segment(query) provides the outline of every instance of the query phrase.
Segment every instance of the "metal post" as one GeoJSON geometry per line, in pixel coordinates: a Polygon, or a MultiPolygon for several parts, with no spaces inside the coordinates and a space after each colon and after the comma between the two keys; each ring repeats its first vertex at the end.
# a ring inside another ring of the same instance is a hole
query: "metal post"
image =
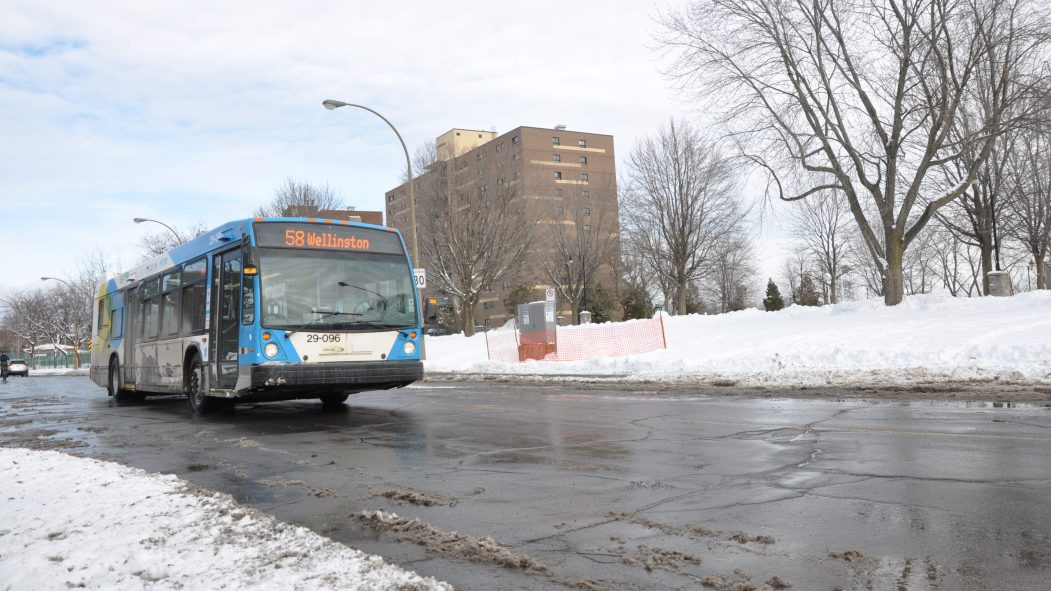
{"type": "Polygon", "coordinates": [[[63,283],[70,291],[74,303],[73,314],[73,328],[72,332],[73,348],[73,370],[79,370],[79,342],[80,312],[79,307],[76,302],[77,298],[75,288],[68,282],[62,279],[56,277],[42,276],[41,281],[54,280],[63,283]]]}
{"type": "Polygon", "coordinates": [[[385,117],[375,110],[363,105],[349,103],[342,101],[327,99],[322,104],[328,110],[346,106],[359,108],[370,112],[382,119],[394,132],[402,147],[406,161],[408,180],[408,192],[410,219],[410,252],[414,266],[419,265],[419,260],[417,246],[417,230],[414,191],[414,181],[411,160],[405,142],[395,126],[385,117]]]}
{"type": "Polygon", "coordinates": [[[165,223],[158,220],[147,218],[135,217],[137,218],[133,218],[133,222],[137,224],[145,222],[153,222],[161,225],[165,227],[172,233],[175,238],[177,243],[180,244],[183,242],[183,239],[172,227],[165,223]]]}

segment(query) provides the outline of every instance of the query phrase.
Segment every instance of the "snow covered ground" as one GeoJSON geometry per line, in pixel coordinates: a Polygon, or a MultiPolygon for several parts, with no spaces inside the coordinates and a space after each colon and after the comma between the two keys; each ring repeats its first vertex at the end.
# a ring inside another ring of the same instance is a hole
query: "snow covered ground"
{"type": "Polygon", "coordinates": [[[171,475],[153,475],[116,464],[46,451],[0,448],[0,500],[0,589],[10,590],[87,588],[92,589],[256,589],[451,590],[451,586],[386,563],[380,557],[367,555],[302,528],[286,524],[260,512],[239,505],[226,495],[199,490],[171,475]]]}
{"type": "Polygon", "coordinates": [[[1033,383],[1051,383],[1051,291],[1039,291],[1003,298],[956,298],[939,295],[911,296],[898,306],[885,307],[880,299],[820,307],[793,307],[777,312],[750,310],[720,315],[664,316],[668,349],[639,355],[563,363],[548,362],[500,363],[487,361],[485,334],[467,338],[457,335],[427,339],[427,372],[615,377],[624,380],[687,382],[732,381],[741,385],[850,385],[997,379],[1033,383]]]}

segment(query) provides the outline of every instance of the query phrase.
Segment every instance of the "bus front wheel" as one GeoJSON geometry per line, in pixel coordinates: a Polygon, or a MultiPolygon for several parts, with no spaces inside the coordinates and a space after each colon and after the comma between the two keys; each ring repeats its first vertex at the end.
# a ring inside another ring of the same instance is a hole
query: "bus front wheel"
{"type": "Polygon", "coordinates": [[[212,410],[218,405],[215,399],[207,396],[205,388],[203,365],[199,357],[195,356],[191,364],[186,381],[186,392],[192,409],[195,413],[202,414],[212,410]]]}

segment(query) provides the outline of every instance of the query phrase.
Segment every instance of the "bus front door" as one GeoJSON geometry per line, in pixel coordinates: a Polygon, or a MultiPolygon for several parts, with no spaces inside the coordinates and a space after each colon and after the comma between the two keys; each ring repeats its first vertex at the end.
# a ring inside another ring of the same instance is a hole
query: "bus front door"
{"type": "Polygon", "coordinates": [[[239,336],[240,328],[239,315],[241,287],[241,253],[238,248],[215,256],[213,262],[213,295],[212,310],[217,311],[213,344],[213,366],[217,369],[213,377],[218,388],[230,389],[236,386],[238,374],[239,336]]]}

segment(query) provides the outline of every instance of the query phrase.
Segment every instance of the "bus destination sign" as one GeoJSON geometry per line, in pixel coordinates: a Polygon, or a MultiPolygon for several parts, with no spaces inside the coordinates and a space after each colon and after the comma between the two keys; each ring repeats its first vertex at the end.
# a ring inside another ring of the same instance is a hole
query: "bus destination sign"
{"type": "Polygon", "coordinates": [[[404,254],[401,243],[394,232],[358,227],[326,224],[308,223],[259,222],[254,225],[257,247],[299,248],[392,254],[404,254]]]}

